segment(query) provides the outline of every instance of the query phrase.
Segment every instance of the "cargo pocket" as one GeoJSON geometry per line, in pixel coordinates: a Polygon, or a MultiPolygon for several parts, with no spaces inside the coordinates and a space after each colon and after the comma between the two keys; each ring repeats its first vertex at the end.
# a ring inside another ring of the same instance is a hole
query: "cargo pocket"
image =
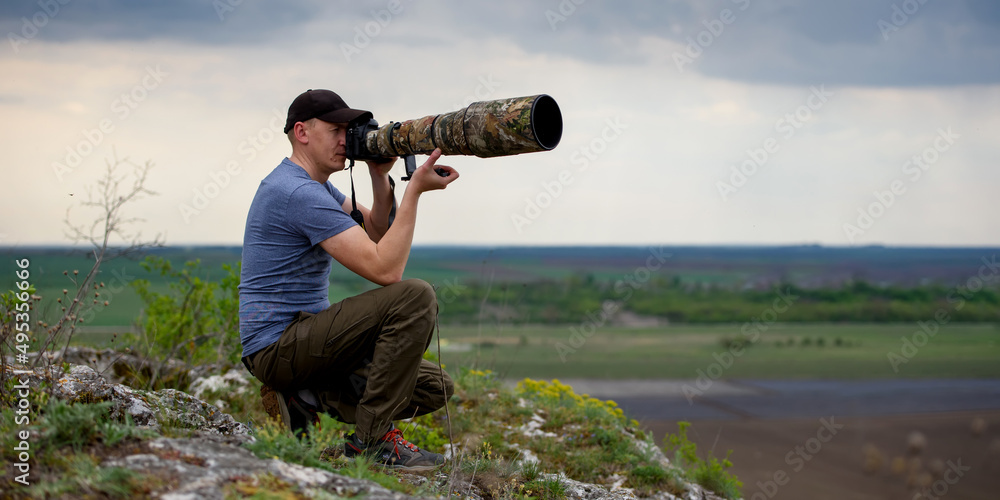
{"type": "MultiPolygon", "coordinates": [[[[295,365],[294,361],[296,357],[296,353],[301,346],[295,336],[291,335],[287,328],[279,339],[274,347],[274,351],[270,355],[272,360],[269,364],[268,369],[268,385],[277,390],[283,390],[293,384],[298,374],[295,365]]],[[[293,321],[298,321],[298,317],[293,321]]]]}
{"type": "Polygon", "coordinates": [[[272,388],[279,390],[283,390],[292,385],[292,383],[295,379],[295,374],[293,368],[293,360],[282,357],[278,357],[278,358],[274,365],[274,383],[271,384],[272,388]]]}
{"type": "Polygon", "coordinates": [[[298,326],[299,330],[296,332],[299,337],[308,339],[308,351],[311,357],[331,358],[341,352],[355,352],[365,341],[363,331],[373,328],[376,324],[374,315],[368,314],[359,314],[355,311],[343,310],[343,303],[336,303],[317,315],[310,321],[298,326]]]}
{"type": "Polygon", "coordinates": [[[320,357],[323,345],[326,339],[326,333],[322,331],[322,328],[316,328],[316,319],[314,314],[302,311],[300,311],[293,322],[290,326],[294,331],[294,336],[296,344],[296,348],[300,350],[300,353],[306,353],[311,357],[320,357]]]}

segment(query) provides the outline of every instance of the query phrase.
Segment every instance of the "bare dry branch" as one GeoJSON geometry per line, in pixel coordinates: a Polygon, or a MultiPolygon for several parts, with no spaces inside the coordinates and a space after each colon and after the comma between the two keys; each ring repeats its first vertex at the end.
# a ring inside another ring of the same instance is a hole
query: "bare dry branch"
{"type": "Polygon", "coordinates": [[[98,180],[95,186],[88,186],[86,201],[81,202],[81,206],[93,209],[99,213],[88,226],[75,224],[71,220],[69,208],[65,218],[66,235],[72,242],[89,242],[94,260],[93,266],[81,282],[74,279],[78,291],[57,323],[48,329],[47,339],[40,349],[36,361],[44,359],[43,353],[63,342],[67,347],[80,320],[80,316],[88,307],[86,298],[103,262],[163,245],[162,234],[158,234],[152,241],[141,240],[141,232],[128,233],[127,228],[142,222],[143,218],[123,216],[122,211],[127,204],[158,194],[144,187],[153,164],[150,160],[140,166],[127,158],[119,158],[115,151],[111,158],[105,160],[106,167],[103,177],[98,180]],[[122,240],[120,245],[112,246],[112,237],[122,240]],[[132,181],[126,192],[122,193],[130,177],[132,181]]]}

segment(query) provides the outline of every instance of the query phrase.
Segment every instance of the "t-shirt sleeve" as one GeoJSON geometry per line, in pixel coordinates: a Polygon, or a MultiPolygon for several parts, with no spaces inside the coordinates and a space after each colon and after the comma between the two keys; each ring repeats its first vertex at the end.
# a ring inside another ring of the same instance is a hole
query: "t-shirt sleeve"
{"type": "Polygon", "coordinates": [[[330,192],[336,200],[338,204],[342,207],[344,202],[346,199],[346,195],[341,192],[328,181],[325,185],[330,192]]]}
{"type": "Polygon", "coordinates": [[[304,185],[295,190],[290,197],[287,213],[287,221],[291,228],[299,232],[309,239],[311,245],[315,245],[358,224],[341,208],[346,196],[331,185],[323,185],[313,182],[304,185]]]}

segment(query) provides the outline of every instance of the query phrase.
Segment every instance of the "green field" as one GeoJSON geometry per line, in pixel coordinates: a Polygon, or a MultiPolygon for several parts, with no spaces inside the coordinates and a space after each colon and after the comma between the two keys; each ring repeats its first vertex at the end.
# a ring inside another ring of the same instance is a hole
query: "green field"
{"type": "MultiPolygon", "coordinates": [[[[958,322],[1000,321],[1000,290],[993,275],[979,293],[965,294],[966,308],[960,309],[944,299],[982,270],[983,263],[995,259],[996,249],[970,248],[966,249],[777,247],[657,247],[641,247],[417,247],[412,250],[405,277],[423,279],[439,287],[444,303],[441,312],[443,322],[477,323],[485,297],[491,311],[504,310],[501,316],[519,323],[572,323],[607,300],[632,299],[624,306],[641,315],[661,316],[677,323],[720,323],[749,319],[771,302],[776,285],[785,290],[790,282],[821,294],[803,300],[781,320],[806,322],[839,321],[905,322],[930,317],[941,307],[952,308],[958,322]],[[651,257],[664,258],[662,265],[646,270],[651,257]]],[[[38,319],[52,321],[60,313],[62,290],[75,293],[74,269],[83,277],[94,261],[83,251],[70,252],[68,248],[6,248],[0,250],[0,291],[14,287],[15,259],[30,259],[31,282],[43,298],[38,319]]],[[[149,280],[153,292],[167,292],[168,279],[142,269],[139,261],[122,258],[104,262],[96,281],[106,283],[93,312],[84,321],[90,326],[121,326],[132,324],[143,306],[130,283],[136,279],[149,280]]],[[[147,253],[171,261],[176,269],[197,258],[201,264],[196,276],[208,281],[217,281],[224,275],[223,264],[236,265],[242,255],[238,247],[170,247],[151,250],[147,253]]],[[[376,286],[335,264],[330,277],[330,300],[336,301],[376,286]]]]}
{"type": "MultiPolygon", "coordinates": [[[[617,279],[640,276],[636,271],[651,255],[647,248],[516,248],[500,249],[430,247],[413,250],[406,277],[419,277],[439,286],[445,364],[490,368],[506,377],[675,378],[694,378],[711,370],[725,378],[801,378],[1000,377],[1000,296],[991,277],[983,291],[967,294],[964,309],[941,298],[956,289],[946,283],[967,283],[962,277],[973,276],[990,249],[880,249],[676,247],[664,268],[629,292],[629,301],[612,286],[617,279]],[[724,340],[742,340],[739,321],[756,316],[774,300],[774,292],[759,284],[775,277],[827,278],[830,282],[796,303],[782,319],[790,322],[774,324],[727,367],[724,340]],[[584,326],[573,321],[599,309],[606,300],[618,300],[640,317],[670,318],[671,326],[652,328],[599,327],[591,337],[572,339],[572,329],[584,326]],[[902,340],[918,332],[917,322],[879,313],[889,311],[917,319],[929,318],[942,309],[956,317],[894,372],[887,355],[892,352],[902,356],[902,340]],[[908,285],[886,290],[859,281],[836,286],[846,266],[858,266],[880,283],[911,283],[917,279],[940,285],[908,285]],[[818,313],[836,305],[850,323],[817,323],[818,313]],[[680,308],[675,316],[641,308],[649,305],[680,308]],[[464,321],[485,326],[453,326],[464,321]]],[[[104,263],[97,281],[105,283],[93,315],[86,318],[77,340],[104,347],[113,332],[129,328],[144,306],[129,282],[147,278],[153,291],[168,293],[168,280],[143,269],[137,260],[118,259],[104,263]]],[[[85,274],[93,262],[84,254],[67,255],[65,250],[8,248],[0,264],[0,273],[14,286],[14,258],[30,258],[31,282],[44,300],[33,318],[53,322],[60,312],[62,289],[74,294],[73,269],[85,274]]],[[[222,264],[235,264],[241,255],[238,247],[165,248],[152,252],[180,266],[196,257],[202,264],[197,276],[215,282],[223,276],[222,264]]],[[[335,265],[331,276],[330,299],[334,302],[375,286],[335,265]]]]}
{"type": "MultiPolygon", "coordinates": [[[[464,366],[492,370],[505,378],[693,379],[702,374],[714,378],[737,379],[771,378],[778,379],[980,378],[1000,378],[1000,327],[993,324],[946,324],[904,363],[897,363],[898,373],[894,371],[887,354],[894,352],[902,357],[902,337],[911,338],[920,329],[914,324],[829,324],[775,323],[726,368],[728,351],[721,340],[740,338],[740,325],[681,325],[652,328],[603,327],[599,329],[574,351],[560,351],[559,344],[572,348],[570,326],[508,325],[504,327],[444,326],[440,328],[443,361],[446,367],[464,366]]],[[[119,338],[113,344],[111,332],[122,330],[90,327],[75,335],[75,343],[120,349],[126,347],[119,338]]]]}
{"type": "MultiPolygon", "coordinates": [[[[720,340],[740,338],[740,325],[680,325],[654,328],[600,328],[574,352],[566,352],[564,361],[556,345],[560,343],[571,347],[569,326],[510,326],[500,329],[492,327],[441,327],[441,336],[444,342],[442,357],[445,365],[467,365],[491,369],[507,378],[602,378],[606,379],[651,378],[694,379],[716,362],[715,353],[725,360],[726,349],[720,340]]],[[[773,325],[726,368],[722,372],[722,378],[797,378],[828,379],[920,377],[931,378],[1000,378],[1000,328],[992,324],[947,324],[894,373],[887,356],[890,351],[901,353],[902,337],[911,338],[918,328],[915,324],[778,324],[773,325]]]]}
{"type": "MultiPolygon", "coordinates": [[[[915,324],[787,324],[775,323],[726,368],[726,349],[721,340],[740,338],[740,325],[681,325],[652,328],[603,327],[599,329],[579,348],[561,358],[558,343],[572,348],[570,326],[536,326],[510,325],[503,327],[441,326],[442,356],[446,368],[465,366],[491,370],[508,379],[530,378],[671,379],[695,379],[702,373],[714,377],[721,372],[721,378],[830,379],[915,378],[1000,378],[1000,327],[993,324],[947,324],[906,362],[898,364],[898,373],[894,372],[888,358],[889,351],[901,354],[902,337],[912,338],[919,329],[915,324]]],[[[76,342],[99,347],[125,348],[120,340],[111,344],[111,332],[98,328],[76,334],[76,342]]]]}

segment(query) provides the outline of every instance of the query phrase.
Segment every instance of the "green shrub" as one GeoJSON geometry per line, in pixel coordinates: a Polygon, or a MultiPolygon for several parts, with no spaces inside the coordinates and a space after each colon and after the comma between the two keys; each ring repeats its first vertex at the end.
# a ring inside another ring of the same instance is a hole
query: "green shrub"
{"type": "Polygon", "coordinates": [[[523,491],[528,495],[539,500],[557,500],[566,498],[565,486],[557,479],[537,479],[527,482],[524,486],[523,491]]]}
{"type": "Polygon", "coordinates": [[[257,456],[264,459],[275,458],[291,463],[320,468],[333,472],[335,468],[327,461],[322,459],[323,454],[328,448],[342,446],[343,442],[342,436],[347,426],[324,414],[320,414],[320,427],[310,426],[309,431],[309,436],[301,439],[292,434],[282,423],[267,419],[258,429],[255,435],[255,441],[244,445],[257,456]]]}
{"type": "Polygon", "coordinates": [[[83,446],[95,443],[102,435],[102,429],[101,422],[106,422],[111,403],[76,404],[72,405],[60,400],[56,400],[43,410],[42,439],[40,445],[41,449],[57,450],[65,446],[71,446],[75,452],[80,452],[83,446]]]}
{"type": "Polygon", "coordinates": [[[145,495],[158,480],[131,470],[119,467],[99,467],[96,458],[82,453],[76,453],[65,458],[65,468],[49,480],[39,481],[28,488],[26,492],[32,497],[41,498],[131,498],[145,495]]]}
{"type": "Polygon", "coordinates": [[[728,458],[732,451],[731,449],[721,461],[714,457],[710,457],[707,461],[698,457],[696,444],[687,439],[687,430],[690,426],[690,422],[679,422],[677,435],[668,434],[664,439],[665,448],[670,452],[674,453],[676,463],[684,467],[687,477],[692,481],[703,486],[728,499],[740,499],[742,484],[736,476],[726,471],[732,464],[728,458]]]}
{"type": "Polygon", "coordinates": [[[442,434],[440,429],[436,427],[436,415],[428,414],[410,420],[406,422],[401,422],[398,426],[402,431],[407,440],[421,448],[438,451],[442,449],[448,442],[447,436],[442,434]]]}
{"type": "Polygon", "coordinates": [[[100,442],[106,446],[113,446],[127,438],[149,438],[155,434],[151,431],[137,428],[132,421],[131,417],[126,415],[124,423],[115,421],[109,417],[110,402],[69,404],[61,400],[53,399],[40,410],[41,449],[56,450],[67,446],[72,447],[75,452],[80,452],[83,447],[100,442]]]}
{"type": "Polygon", "coordinates": [[[125,339],[140,352],[162,362],[172,357],[192,364],[223,362],[232,365],[239,363],[241,348],[238,334],[238,291],[240,266],[223,265],[226,274],[218,283],[201,279],[200,260],[189,261],[180,269],[175,269],[170,261],[157,257],[148,257],[140,264],[146,271],[157,273],[170,280],[168,293],[155,292],[149,280],[136,280],[131,284],[143,302],[144,308],[139,321],[141,327],[139,334],[128,334],[125,339]]]}

